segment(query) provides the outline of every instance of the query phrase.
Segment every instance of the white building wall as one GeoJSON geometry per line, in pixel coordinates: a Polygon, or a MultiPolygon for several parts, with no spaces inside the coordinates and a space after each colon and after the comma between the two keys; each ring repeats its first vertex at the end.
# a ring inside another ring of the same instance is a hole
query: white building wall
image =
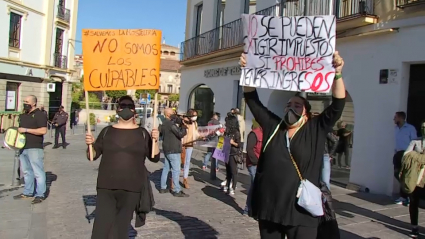
{"type": "Polygon", "coordinates": [[[409,63],[425,63],[425,49],[422,42],[425,37],[425,25],[406,28],[401,28],[397,33],[341,39],[337,41],[337,47],[344,59],[345,63],[343,74],[347,90],[353,98],[354,105],[355,127],[350,182],[369,188],[373,192],[391,194],[394,187],[392,158],[394,153],[394,146],[395,142],[393,116],[396,111],[407,111],[407,100],[409,80],[409,63]],[[379,84],[379,69],[396,69],[400,72],[396,84],[379,84]]]}

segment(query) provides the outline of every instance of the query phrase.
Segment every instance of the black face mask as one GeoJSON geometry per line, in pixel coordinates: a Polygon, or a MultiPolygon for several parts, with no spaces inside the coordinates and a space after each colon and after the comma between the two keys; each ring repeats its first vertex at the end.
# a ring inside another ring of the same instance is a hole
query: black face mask
{"type": "Polygon", "coordinates": [[[25,107],[23,107],[26,112],[29,112],[32,108],[33,107],[29,104],[25,104],[25,102],[23,106],[25,107]]]}
{"type": "Polygon", "coordinates": [[[301,115],[296,112],[296,111],[291,108],[290,108],[288,112],[286,114],[284,118],[285,123],[290,126],[291,126],[295,124],[300,120],[301,116],[301,115]]]}
{"type": "Polygon", "coordinates": [[[126,121],[132,118],[133,116],[134,118],[134,113],[128,108],[124,108],[126,109],[122,109],[122,110],[117,112],[118,116],[122,118],[122,119],[126,121]]]}

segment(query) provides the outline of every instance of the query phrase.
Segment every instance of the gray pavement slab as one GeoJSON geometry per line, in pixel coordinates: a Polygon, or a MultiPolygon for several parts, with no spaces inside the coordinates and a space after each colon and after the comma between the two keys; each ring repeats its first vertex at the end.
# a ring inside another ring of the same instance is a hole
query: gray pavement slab
{"type": "MultiPolygon", "coordinates": [[[[83,135],[73,135],[69,133],[67,139],[70,144],[66,149],[51,149],[52,145],[45,147],[45,165],[50,191],[48,198],[42,204],[32,205],[30,200],[13,200],[13,196],[21,193],[22,187],[11,187],[14,152],[0,148],[0,239],[52,239],[59,238],[63,239],[90,238],[95,213],[96,195],[96,183],[99,161],[89,162],[85,157],[86,148],[83,135]]],[[[192,174],[189,178],[191,188],[184,190],[191,196],[187,198],[176,198],[169,194],[159,194],[156,188],[159,184],[161,171],[163,164],[147,162],[147,167],[151,173],[151,179],[156,204],[154,211],[148,214],[146,225],[140,228],[129,227],[130,238],[243,238],[260,238],[256,220],[240,215],[244,207],[250,180],[246,169],[239,173],[238,188],[234,196],[228,196],[218,189],[224,177],[224,166],[220,164],[220,172],[216,174],[219,180],[210,180],[209,173],[201,170],[204,152],[195,150],[192,156],[192,174]]],[[[393,204],[392,199],[386,196],[354,192],[332,185],[332,190],[335,201],[335,207],[343,239],[372,238],[405,238],[410,229],[408,207],[393,204]]],[[[425,215],[422,210],[420,214],[420,231],[425,232],[425,215]]],[[[51,143],[52,139],[47,135],[46,142],[51,143]]]]}

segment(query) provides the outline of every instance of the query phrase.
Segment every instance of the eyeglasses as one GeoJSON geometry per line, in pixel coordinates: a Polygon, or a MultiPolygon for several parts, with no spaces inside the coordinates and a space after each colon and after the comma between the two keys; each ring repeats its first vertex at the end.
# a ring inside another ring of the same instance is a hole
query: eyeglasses
{"type": "Polygon", "coordinates": [[[120,109],[124,109],[127,108],[131,109],[135,109],[135,105],[134,104],[130,104],[120,103],[119,105],[120,109]]]}

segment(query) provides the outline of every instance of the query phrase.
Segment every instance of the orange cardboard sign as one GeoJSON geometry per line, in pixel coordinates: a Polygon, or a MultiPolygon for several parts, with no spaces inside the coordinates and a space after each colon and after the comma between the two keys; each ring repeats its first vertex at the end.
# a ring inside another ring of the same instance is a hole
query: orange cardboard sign
{"type": "Polygon", "coordinates": [[[84,68],[84,87],[86,91],[99,91],[116,90],[139,89],[158,89],[159,85],[161,42],[162,34],[160,30],[140,29],[106,30],[104,29],[82,29],[82,37],[84,68]]]}

